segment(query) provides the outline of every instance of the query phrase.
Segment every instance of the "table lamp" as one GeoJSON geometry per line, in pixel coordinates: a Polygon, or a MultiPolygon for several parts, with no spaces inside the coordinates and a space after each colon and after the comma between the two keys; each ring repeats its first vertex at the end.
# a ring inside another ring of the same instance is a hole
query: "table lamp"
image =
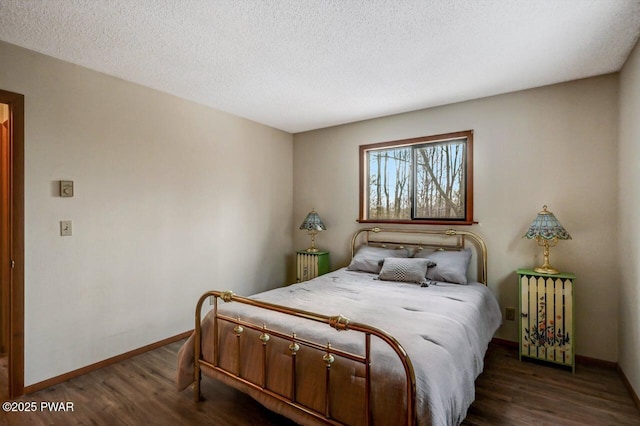
{"type": "Polygon", "coordinates": [[[545,204],[543,210],[539,212],[526,233],[523,237],[530,239],[535,239],[538,245],[543,247],[544,262],[541,266],[534,268],[535,272],[546,274],[557,274],[561,272],[552,267],[549,262],[549,248],[555,246],[560,239],[565,240],[572,238],[557,219],[552,212],[548,211],[545,204]]]}
{"type": "Polygon", "coordinates": [[[299,229],[302,230],[307,230],[311,238],[311,247],[306,250],[308,252],[316,252],[319,250],[315,248],[315,237],[317,233],[321,231],[326,230],[326,228],[316,211],[313,209],[306,217],[301,225],[299,229]]]}

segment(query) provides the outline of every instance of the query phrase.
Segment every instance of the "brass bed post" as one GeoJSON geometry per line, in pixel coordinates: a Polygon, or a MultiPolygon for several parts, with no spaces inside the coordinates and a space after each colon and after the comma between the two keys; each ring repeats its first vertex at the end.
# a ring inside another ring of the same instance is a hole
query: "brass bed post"
{"type": "Polygon", "coordinates": [[[236,365],[237,371],[236,375],[241,378],[241,344],[240,339],[242,332],[243,334],[244,329],[240,324],[240,319],[238,316],[238,322],[236,326],[235,326],[233,330],[236,336],[237,346],[237,360],[236,365]]]}
{"type": "Polygon", "coordinates": [[[267,368],[267,343],[271,337],[266,333],[266,324],[263,323],[262,333],[259,337],[262,343],[263,349],[263,389],[267,387],[267,373],[268,369],[267,368]]]}
{"type": "Polygon", "coordinates": [[[218,336],[218,298],[214,296],[214,303],[213,307],[214,313],[214,338],[213,353],[213,357],[214,365],[217,366],[219,365],[218,336]]]}
{"type": "Polygon", "coordinates": [[[446,233],[444,234],[452,236],[459,235],[464,237],[465,235],[471,237],[471,238],[477,246],[480,251],[478,255],[479,261],[479,266],[482,270],[481,276],[479,273],[479,282],[485,285],[488,285],[488,280],[487,276],[488,272],[487,261],[487,249],[486,244],[482,238],[474,232],[462,230],[456,230],[450,229],[444,232],[446,233]]]}
{"type": "Polygon", "coordinates": [[[200,385],[201,378],[201,374],[199,365],[200,353],[200,341],[201,343],[200,334],[200,316],[198,312],[196,314],[196,323],[194,335],[194,401],[197,402],[201,400],[200,385]]]}
{"type": "Polygon", "coordinates": [[[213,295],[213,292],[207,292],[200,297],[196,306],[195,316],[194,339],[194,401],[197,402],[201,400],[201,391],[200,386],[201,378],[201,374],[199,362],[201,357],[201,309],[205,299],[213,295]]]}
{"type": "Polygon", "coordinates": [[[371,424],[372,418],[371,404],[370,400],[371,396],[370,369],[371,360],[370,356],[371,346],[371,333],[366,333],[365,336],[365,417],[367,426],[371,424]]]}
{"type": "Polygon", "coordinates": [[[331,352],[331,344],[327,342],[326,353],[322,358],[326,365],[325,395],[325,416],[328,420],[330,417],[330,380],[331,366],[335,359],[331,352]]]}
{"type": "Polygon", "coordinates": [[[292,390],[291,401],[294,402],[296,401],[296,355],[300,348],[299,344],[296,341],[296,334],[294,331],[292,334],[292,342],[289,346],[289,348],[292,353],[292,369],[291,367],[292,372],[291,385],[292,390]]]}

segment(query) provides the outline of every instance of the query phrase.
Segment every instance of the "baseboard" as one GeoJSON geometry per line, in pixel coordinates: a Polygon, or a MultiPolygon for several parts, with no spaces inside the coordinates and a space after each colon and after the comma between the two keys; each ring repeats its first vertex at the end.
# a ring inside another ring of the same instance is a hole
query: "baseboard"
{"type": "Polygon", "coordinates": [[[640,410],[640,398],[639,398],[630,382],[627,378],[620,366],[618,364],[617,369],[618,373],[622,380],[637,408],[640,410]]]}
{"type": "MultiPolygon", "coordinates": [[[[575,355],[576,363],[612,369],[618,368],[618,363],[594,358],[579,355],[575,355]]],[[[500,346],[518,349],[519,342],[494,337],[491,342],[492,343],[500,346]]]]}
{"type": "Polygon", "coordinates": [[[608,361],[589,357],[581,355],[575,355],[576,364],[580,364],[599,367],[609,369],[618,369],[618,363],[616,362],[608,361]]]}
{"type": "Polygon", "coordinates": [[[24,394],[29,394],[58,384],[99,369],[122,361],[169,344],[183,339],[188,337],[192,334],[193,330],[191,330],[133,350],[104,360],[81,368],[37,383],[24,387],[24,394]]]}
{"type": "Polygon", "coordinates": [[[491,343],[494,344],[501,346],[512,348],[518,348],[518,342],[495,337],[491,339],[491,343]]]}

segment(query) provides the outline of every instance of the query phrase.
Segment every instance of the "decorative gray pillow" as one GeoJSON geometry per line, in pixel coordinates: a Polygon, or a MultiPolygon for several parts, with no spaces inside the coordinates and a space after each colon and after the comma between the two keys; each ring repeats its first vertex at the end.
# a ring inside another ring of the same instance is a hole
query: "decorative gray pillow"
{"type": "Polygon", "coordinates": [[[347,269],[353,271],[358,271],[374,273],[379,273],[382,266],[382,261],[386,258],[408,258],[410,252],[406,249],[391,249],[380,247],[365,246],[359,247],[347,269]]]}
{"type": "Polygon", "coordinates": [[[467,248],[459,251],[438,251],[427,253],[416,253],[413,258],[425,258],[437,263],[435,267],[429,269],[427,273],[427,279],[437,281],[467,285],[467,271],[471,260],[472,254],[471,249],[467,248]]]}
{"type": "Polygon", "coordinates": [[[428,268],[436,265],[431,260],[419,258],[385,258],[379,276],[379,280],[405,282],[421,284],[426,283],[426,277],[428,268]]]}

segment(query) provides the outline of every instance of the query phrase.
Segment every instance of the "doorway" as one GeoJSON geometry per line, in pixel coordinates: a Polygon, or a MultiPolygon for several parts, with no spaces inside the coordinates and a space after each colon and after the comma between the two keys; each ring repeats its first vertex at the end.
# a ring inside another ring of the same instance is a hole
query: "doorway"
{"type": "Polygon", "coordinates": [[[22,395],[24,391],[24,95],[0,90],[0,398],[4,400],[22,395]]]}

